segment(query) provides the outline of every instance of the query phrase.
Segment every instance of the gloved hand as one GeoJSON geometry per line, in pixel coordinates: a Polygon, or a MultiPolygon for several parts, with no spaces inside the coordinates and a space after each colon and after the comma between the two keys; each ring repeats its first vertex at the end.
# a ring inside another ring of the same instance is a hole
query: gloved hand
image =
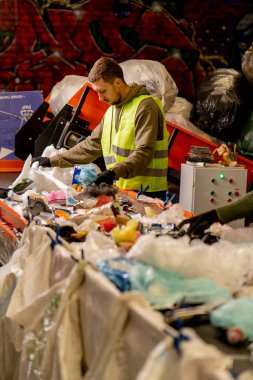
{"type": "Polygon", "coordinates": [[[97,185],[97,186],[102,183],[105,183],[109,185],[112,185],[114,180],[116,177],[116,175],[113,170],[105,170],[105,171],[99,174],[97,180],[93,182],[97,185]]]}
{"type": "Polygon", "coordinates": [[[218,222],[222,223],[219,219],[218,215],[215,209],[212,210],[201,214],[200,214],[191,218],[186,219],[181,222],[176,228],[181,229],[185,224],[189,224],[188,228],[187,233],[191,239],[198,238],[202,238],[204,234],[204,231],[210,227],[214,222],[218,222]]]}
{"type": "Polygon", "coordinates": [[[32,165],[35,162],[39,162],[39,166],[46,167],[51,167],[50,159],[48,157],[44,157],[38,156],[40,157],[36,157],[32,159],[32,165]]]}
{"type": "Polygon", "coordinates": [[[8,197],[8,192],[12,189],[8,188],[0,188],[0,198],[4,198],[3,199],[8,197]]]}

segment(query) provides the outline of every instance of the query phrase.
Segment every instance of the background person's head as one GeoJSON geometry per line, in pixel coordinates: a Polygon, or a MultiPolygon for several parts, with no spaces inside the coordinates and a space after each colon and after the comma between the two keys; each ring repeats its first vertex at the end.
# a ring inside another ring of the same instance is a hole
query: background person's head
{"type": "Polygon", "coordinates": [[[92,88],[98,93],[99,99],[113,105],[121,102],[128,89],[128,87],[124,79],[123,71],[120,65],[116,61],[111,58],[107,57],[102,57],[97,60],[91,69],[88,77],[89,81],[92,85],[92,88]]]}

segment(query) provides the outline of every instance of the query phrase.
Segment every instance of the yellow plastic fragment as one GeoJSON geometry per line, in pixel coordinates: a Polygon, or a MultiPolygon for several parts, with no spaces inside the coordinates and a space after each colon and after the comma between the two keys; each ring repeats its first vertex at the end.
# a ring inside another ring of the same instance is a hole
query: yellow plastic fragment
{"type": "Polygon", "coordinates": [[[122,225],[121,228],[115,227],[111,232],[111,234],[115,242],[118,244],[122,242],[132,242],[132,243],[136,241],[136,232],[138,227],[138,223],[136,220],[132,219],[128,221],[126,225],[122,225]]]}
{"type": "Polygon", "coordinates": [[[145,208],[145,212],[147,217],[152,218],[156,217],[157,215],[152,207],[148,206],[146,207],[145,208]]]}

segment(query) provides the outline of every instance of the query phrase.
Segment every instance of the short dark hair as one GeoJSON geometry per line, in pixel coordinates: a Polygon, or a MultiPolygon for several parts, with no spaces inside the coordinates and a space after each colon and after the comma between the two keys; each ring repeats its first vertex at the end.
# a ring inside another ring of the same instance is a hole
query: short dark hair
{"type": "Polygon", "coordinates": [[[93,83],[99,79],[102,79],[107,82],[111,83],[113,82],[115,78],[119,78],[124,82],[125,82],[122,68],[121,67],[115,60],[109,57],[102,57],[96,61],[90,71],[88,78],[91,83],[93,83]]]}

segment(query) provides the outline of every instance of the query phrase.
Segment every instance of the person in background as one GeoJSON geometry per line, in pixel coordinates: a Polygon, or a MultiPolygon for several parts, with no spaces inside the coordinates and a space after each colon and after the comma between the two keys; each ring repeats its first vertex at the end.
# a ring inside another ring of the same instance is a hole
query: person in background
{"type": "Polygon", "coordinates": [[[184,220],[178,224],[177,228],[180,229],[185,225],[189,225],[187,233],[191,239],[197,238],[201,238],[203,235],[205,230],[209,228],[214,222],[219,222],[222,224],[228,223],[235,220],[246,217],[253,217],[253,192],[250,192],[245,195],[234,201],[228,204],[209,211],[184,220]]]}
{"type": "Polygon", "coordinates": [[[167,186],[168,140],[168,135],[161,101],[150,96],[144,84],[129,84],[125,82],[121,66],[111,58],[103,57],[96,61],[91,70],[88,77],[93,89],[97,92],[100,100],[110,104],[102,120],[89,137],[68,150],[49,158],[45,157],[35,157],[32,162],[38,161],[41,166],[48,166],[69,167],[78,164],[86,164],[92,162],[103,155],[106,166],[106,170],[101,173],[95,183],[98,185],[103,182],[111,185],[116,179],[116,186],[122,189],[139,191],[141,186],[145,189],[148,185],[147,196],[165,198],[167,186]]]}

